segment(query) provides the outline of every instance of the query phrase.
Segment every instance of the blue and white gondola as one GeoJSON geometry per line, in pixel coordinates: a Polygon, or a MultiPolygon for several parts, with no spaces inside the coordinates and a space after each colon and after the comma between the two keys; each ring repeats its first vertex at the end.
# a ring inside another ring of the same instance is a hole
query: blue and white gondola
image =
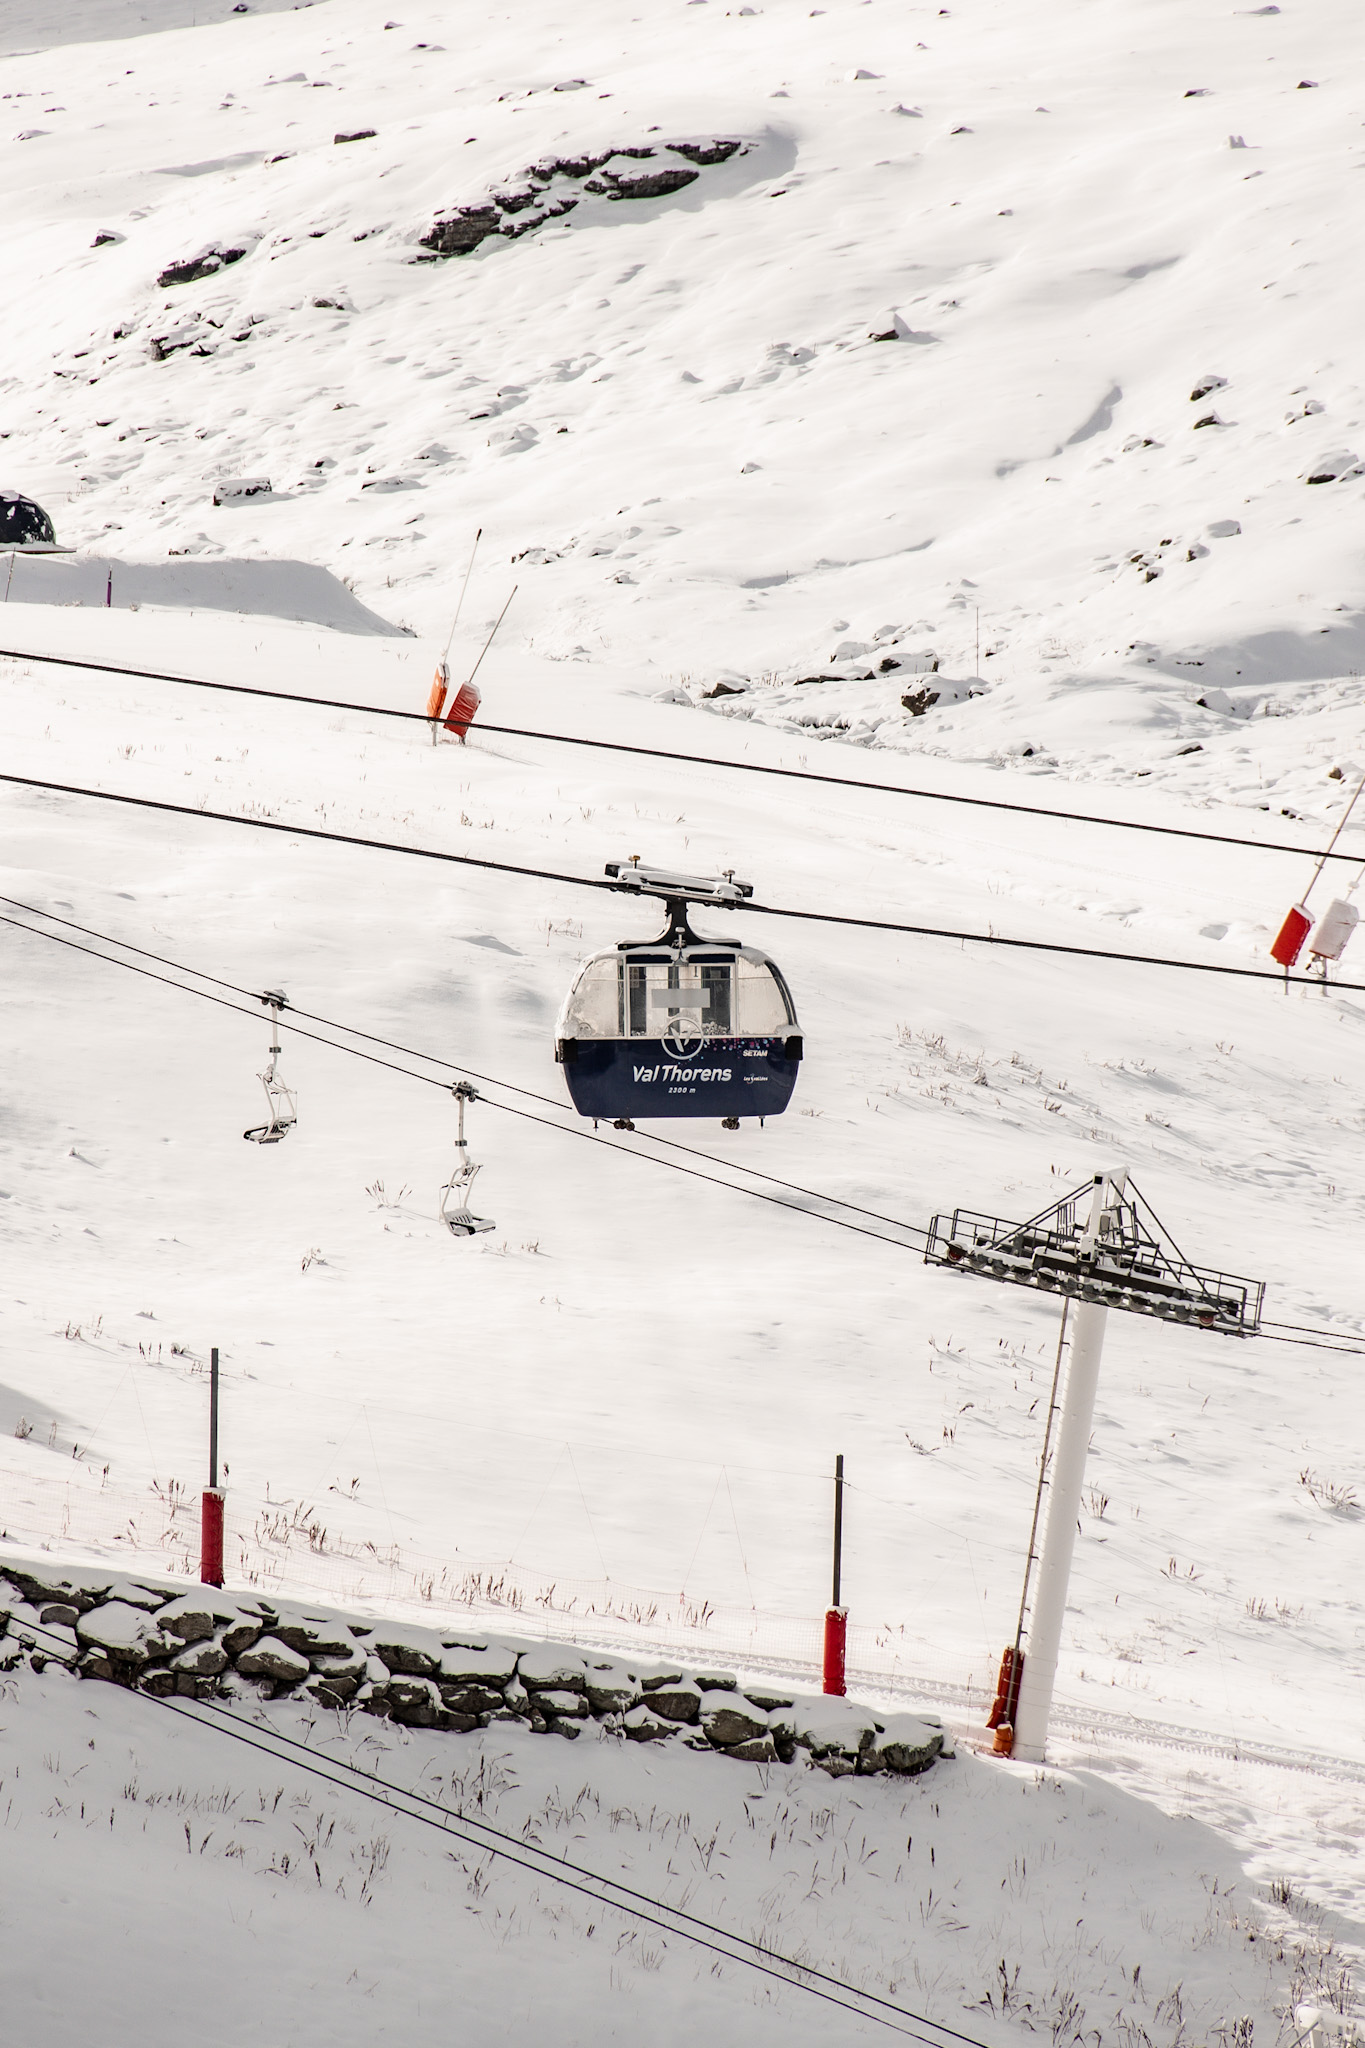
{"type": "Polygon", "coordinates": [[[556,1050],[574,1106],[585,1116],[621,1123],[641,1118],[717,1118],[733,1129],[741,1118],[779,1115],[789,1104],[804,1050],[792,994],[777,964],[760,950],[733,941],[698,938],[687,922],[689,900],[739,907],[753,892],[750,884],[682,876],[613,862],[605,870],[625,890],[664,898],[669,920],[664,932],[651,942],[626,941],[583,962],[565,1000],[556,1027],[556,1050]]]}

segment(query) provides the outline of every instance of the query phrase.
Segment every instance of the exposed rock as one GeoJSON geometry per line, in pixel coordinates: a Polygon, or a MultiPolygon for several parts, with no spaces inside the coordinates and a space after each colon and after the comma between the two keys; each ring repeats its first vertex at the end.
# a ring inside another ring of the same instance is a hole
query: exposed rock
{"type": "Polygon", "coordinates": [[[221,1640],[224,1649],[230,1658],[235,1659],[259,1640],[263,1632],[260,1624],[244,1618],[233,1623],[224,1631],[221,1640]]]}
{"type": "Polygon", "coordinates": [[[1309,485],[1318,485],[1340,480],[1360,474],[1358,459],[1351,451],[1337,450],[1319,459],[1304,478],[1309,485]]]}
{"type": "Polygon", "coordinates": [[[598,154],[581,154],[576,156],[547,158],[529,170],[527,174],[547,183],[558,173],[574,179],[583,179],[609,161],[613,151],[608,151],[598,154]]]}
{"type": "Polygon", "coordinates": [[[157,1619],[159,1627],[187,1644],[200,1641],[213,1635],[215,1624],[214,1614],[201,1599],[187,1596],[158,1610],[157,1619]]]}
{"type": "MultiPolygon", "coordinates": [[[[110,1581],[77,1587],[69,1580],[45,1575],[40,1577],[7,1564],[4,1576],[35,1608],[50,1600],[77,1607],[83,1613],[107,1596],[110,1581]]],[[[17,540],[21,545],[25,536],[12,532],[5,521],[9,508],[15,505],[30,506],[46,523],[47,515],[18,493],[0,492],[0,538],[7,544],[17,540]]],[[[46,538],[51,539],[50,521],[48,527],[46,538]]]]}
{"type": "Polygon", "coordinates": [[[901,706],[913,717],[922,716],[939,701],[939,692],[925,684],[902,695],[901,706]]]}
{"type": "Polygon", "coordinates": [[[447,219],[438,219],[431,229],[420,238],[421,245],[443,258],[468,253],[501,228],[501,215],[494,205],[460,207],[447,219]]]}
{"type": "Polygon", "coordinates": [[[377,1633],[371,1645],[372,1652],[391,1672],[417,1676],[432,1676],[439,1671],[441,1663],[440,1645],[429,1637],[424,1640],[413,1634],[400,1634],[392,1629],[377,1633]]]}
{"type": "Polygon", "coordinates": [[[220,1643],[211,1640],[193,1639],[188,1646],[172,1658],[172,1669],[199,1676],[215,1677],[227,1668],[229,1658],[220,1643]]]}
{"type": "Polygon", "coordinates": [[[702,175],[699,170],[637,170],[633,172],[614,172],[607,170],[601,174],[608,179],[608,199],[667,199],[668,193],[680,193],[686,184],[694,184],[702,175]]]}
{"type": "Polygon", "coordinates": [[[504,1695],[500,1690],[475,1684],[449,1684],[443,1681],[439,1685],[440,1698],[445,1708],[460,1714],[477,1716],[501,1709],[504,1705],[504,1695]]]}
{"type": "Polygon", "coordinates": [[[257,496],[270,495],[273,489],[269,477],[258,476],[233,479],[222,479],[214,487],[212,501],[215,506],[242,501],[257,496]]]}
{"type": "Polygon", "coordinates": [[[553,1689],[539,1691],[536,1696],[535,1705],[547,1717],[583,1718],[587,1716],[589,1708],[586,1698],[574,1691],[553,1689]]]}
{"type": "Polygon", "coordinates": [[[364,139],[373,139],[378,132],[371,127],[359,130],[334,133],[334,145],[358,141],[364,139]]]}
{"type": "Polygon", "coordinates": [[[917,1775],[931,1767],[943,1748],[943,1732],[910,1714],[889,1716],[883,1728],[865,1750],[859,1766],[863,1770],[870,1764],[903,1775],[917,1775]]]}
{"type": "Polygon", "coordinates": [[[244,241],[227,244],[213,243],[193,256],[168,265],[157,277],[157,285],[161,288],[198,281],[242,260],[250,251],[251,243],[244,241]]]}
{"type": "Polygon", "coordinates": [[[1207,374],[1198,379],[1190,394],[1190,402],[1197,403],[1215,390],[1226,387],[1227,381],[1225,377],[1214,374],[1207,374]]]}
{"type": "Polygon", "coordinates": [[[798,1703],[789,1718],[795,1742],[817,1759],[839,1754],[854,1758],[872,1743],[877,1733],[876,1723],[866,1711],[840,1699],[822,1697],[798,1703]]]}
{"type": "MultiPolygon", "coordinates": [[[[921,1772],[946,1750],[941,1729],[921,1716],[903,1715],[883,1724],[850,1702],[816,1697],[797,1698],[760,1687],[745,1695],[730,1671],[688,1673],[670,1661],[641,1674],[617,1659],[552,1643],[527,1646],[443,1638],[429,1630],[345,1621],[268,1601],[235,1599],[124,1580],[94,1585],[11,1570],[0,1591],[11,1585],[20,1614],[37,1612],[65,1640],[78,1676],[145,1690],[152,1697],[267,1701],[288,1696],[328,1709],[353,1708],[412,1727],[462,1732],[509,1722],[574,1740],[593,1719],[633,1741],[665,1740],[754,1762],[791,1762],[798,1744],[830,1775],[921,1772]]],[[[51,1656],[12,1632],[0,1646],[0,1669],[44,1668],[51,1656]]],[[[0,1607],[0,1635],[10,1615],[0,1607]]]]}
{"type": "Polygon", "coordinates": [[[766,1735],[739,1743],[727,1749],[724,1753],[743,1761],[762,1762],[779,1761],[778,1752],[771,1735],[766,1735]]]}
{"type": "Polygon", "coordinates": [[[517,1674],[523,1685],[532,1692],[550,1689],[586,1692],[586,1659],[553,1646],[545,1648],[523,1653],[518,1661],[517,1674]]]}
{"type": "Polygon", "coordinates": [[[389,1682],[387,1693],[393,1718],[408,1726],[434,1726],[444,1706],[439,1690],[430,1679],[408,1675],[395,1675],[389,1682]]]}
{"type": "Polygon", "coordinates": [[[730,1748],[739,1743],[748,1743],[761,1738],[770,1740],[767,1714],[756,1706],[751,1707],[742,1695],[713,1691],[702,1695],[699,1712],[700,1723],[710,1741],[717,1747],[730,1748]]]}
{"type": "Polygon", "coordinates": [[[653,1713],[647,1702],[625,1713],[622,1730],[628,1739],[636,1741],[647,1741],[665,1738],[674,1732],[675,1723],[653,1713]]]}
{"type": "MultiPolygon", "coordinates": [[[[112,1659],[102,1651],[91,1649],[81,1655],[77,1663],[77,1673],[81,1678],[101,1680],[107,1682],[121,1682],[123,1668],[116,1667],[112,1659]]],[[[13,1668],[8,1661],[4,1661],[0,1668],[13,1668]]]]}
{"type": "Polygon", "coordinates": [[[330,1677],[315,1675],[305,1685],[304,1694],[324,1706],[335,1707],[345,1704],[355,1697],[360,1682],[357,1677],[345,1675],[330,1677]]]}
{"type": "MultiPolygon", "coordinates": [[[[313,1674],[330,1682],[343,1679],[353,1680],[357,1685],[366,1674],[368,1662],[366,1654],[354,1645],[335,1653],[327,1650],[312,1654],[309,1659],[313,1674]]],[[[285,1640],[283,1631],[279,1631],[279,1639],[285,1640]]]]}
{"type": "Polygon", "coordinates": [[[164,1655],[168,1650],[181,1648],[180,1641],[161,1635],[145,1610],[116,1599],[85,1613],[77,1621],[77,1637],[83,1646],[97,1650],[116,1662],[137,1667],[143,1665],[154,1655],[164,1655]]]}
{"type": "Polygon", "coordinates": [[[740,150],[742,144],[737,140],[716,139],[708,142],[674,142],[667,145],[670,150],[696,165],[714,165],[725,161],[740,150]]]}
{"type": "MultiPolygon", "coordinates": [[[[551,209],[538,209],[524,217],[504,221],[499,231],[504,238],[515,239],[539,227],[549,216],[551,209]]],[[[566,204],[577,204],[576,200],[566,204]]]]}
{"type": "Polygon", "coordinates": [[[320,1655],[347,1656],[356,1655],[353,1641],[334,1623],[329,1623],[313,1617],[306,1617],[301,1624],[277,1624],[273,1632],[277,1640],[299,1653],[311,1657],[320,1655]]]}
{"type": "Polygon", "coordinates": [[[591,1665],[586,1674],[587,1699],[594,1713],[601,1714],[624,1712],[640,1700],[641,1690],[638,1680],[622,1665],[591,1665]]]}
{"type": "Polygon", "coordinates": [[[69,1603],[50,1603],[41,1610],[39,1617],[40,1623],[47,1625],[56,1624],[72,1628],[80,1617],[81,1609],[69,1603]]]}
{"type": "Polygon", "coordinates": [[[695,1723],[698,1718],[702,1696],[699,1688],[693,1684],[685,1682],[680,1684],[660,1686],[648,1692],[644,1703],[652,1714],[674,1723],[695,1723]]]}
{"type": "Polygon", "coordinates": [[[249,1676],[260,1676],[290,1683],[300,1683],[309,1676],[308,1660],[273,1636],[265,1636],[236,1658],[237,1671],[249,1676]]]}
{"type": "Polygon", "coordinates": [[[685,1675],[681,1667],[673,1664],[661,1664],[649,1669],[642,1669],[639,1675],[642,1687],[645,1693],[651,1693],[666,1684],[673,1685],[682,1682],[685,1675]]]}
{"type": "Polygon", "coordinates": [[[774,1710],[789,1709],[793,1704],[793,1694],[773,1692],[764,1687],[751,1686],[746,1688],[746,1697],[751,1704],[763,1709],[771,1714],[774,1710]]]}

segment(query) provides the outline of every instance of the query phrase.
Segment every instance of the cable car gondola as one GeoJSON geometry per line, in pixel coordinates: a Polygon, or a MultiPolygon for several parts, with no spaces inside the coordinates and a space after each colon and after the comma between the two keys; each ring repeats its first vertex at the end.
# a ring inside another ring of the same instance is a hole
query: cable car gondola
{"type": "Polygon", "coordinates": [[[792,996],[778,966],[763,952],[735,941],[699,938],[688,926],[689,901],[739,907],[753,894],[752,884],[682,875],[643,867],[636,861],[607,864],[606,872],[624,891],[663,898],[669,921],[653,942],[626,941],[583,962],[567,995],[556,1026],[556,1052],[574,1105],[582,1115],[629,1127],[636,1117],[718,1117],[727,1128],[737,1128],[740,1118],[776,1115],[788,1107],[804,1048],[792,996]]]}

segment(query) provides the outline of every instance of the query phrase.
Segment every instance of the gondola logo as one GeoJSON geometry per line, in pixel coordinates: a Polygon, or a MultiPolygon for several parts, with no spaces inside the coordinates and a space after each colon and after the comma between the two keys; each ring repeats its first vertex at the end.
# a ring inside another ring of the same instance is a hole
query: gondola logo
{"type": "Polygon", "coordinates": [[[633,1066],[633,1079],[636,1084],[647,1084],[661,1080],[672,1083],[687,1082],[729,1082],[732,1078],[732,1068],[696,1068],[665,1064],[654,1067],[633,1066]]]}

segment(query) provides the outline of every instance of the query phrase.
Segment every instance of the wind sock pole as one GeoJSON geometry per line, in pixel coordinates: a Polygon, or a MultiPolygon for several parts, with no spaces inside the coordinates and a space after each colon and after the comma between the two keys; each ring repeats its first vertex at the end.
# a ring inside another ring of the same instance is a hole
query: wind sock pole
{"type": "Polygon", "coordinates": [[[441,716],[449,685],[449,671],[448,658],[463,606],[482,532],[481,527],[476,532],[450,631],[443,654],[437,666],[428,701],[427,714],[431,721],[432,746],[438,743],[441,716]]]}
{"type": "Polygon", "coordinates": [[[203,1493],[201,1507],[201,1580],[203,1584],[221,1587],[223,1583],[224,1523],[224,1495],[218,1484],[219,1444],[218,1418],[219,1410],[219,1350],[213,1347],[210,1358],[209,1485],[203,1493]]]}
{"type": "Polygon", "coordinates": [[[456,694],[444,719],[444,729],[454,735],[463,745],[466,741],[467,731],[481,703],[481,696],[474,679],[498,632],[519,587],[514,586],[467,678],[456,694]]]}
{"type": "Polygon", "coordinates": [[[841,1599],[843,1498],[844,1488],[844,1457],[839,1453],[836,1457],[833,1554],[832,1601],[826,1613],[824,1631],[822,1689],[826,1695],[844,1696],[846,1692],[846,1644],[847,1610],[841,1599]]]}

